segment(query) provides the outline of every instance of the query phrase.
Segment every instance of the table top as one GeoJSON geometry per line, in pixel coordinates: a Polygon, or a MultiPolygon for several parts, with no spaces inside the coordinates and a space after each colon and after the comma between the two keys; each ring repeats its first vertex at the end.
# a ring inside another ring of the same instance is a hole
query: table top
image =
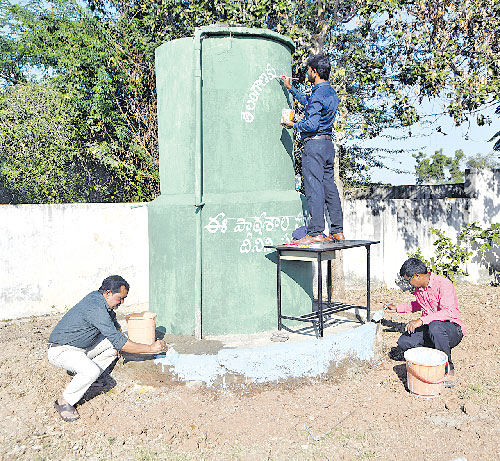
{"type": "Polygon", "coordinates": [[[366,247],[371,245],[380,243],[380,241],[362,240],[342,240],[331,242],[333,241],[315,243],[307,245],[294,244],[266,245],[265,248],[275,249],[279,251],[285,250],[287,251],[291,250],[311,252],[322,252],[347,249],[351,248],[364,246],[366,247]]]}

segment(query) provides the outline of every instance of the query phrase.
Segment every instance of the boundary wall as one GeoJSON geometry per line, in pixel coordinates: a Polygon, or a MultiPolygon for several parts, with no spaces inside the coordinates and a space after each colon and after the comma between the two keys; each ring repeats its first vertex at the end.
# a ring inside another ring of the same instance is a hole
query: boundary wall
{"type": "MultiPolygon", "coordinates": [[[[132,286],[125,305],[135,311],[147,310],[149,299],[149,263],[147,207],[143,204],[94,204],[21,205],[0,205],[0,320],[52,313],[64,312],[89,292],[98,288],[103,278],[113,274],[121,274],[132,286]]],[[[355,191],[346,196],[344,207],[345,235],[352,239],[381,240],[380,244],[371,246],[371,281],[394,289],[399,268],[409,252],[421,247],[426,258],[432,254],[434,237],[428,228],[437,227],[453,238],[464,224],[475,222],[484,227],[493,222],[500,222],[500,170],[466,170],[466,180],[464,184],[440,186],[376,186],[355,191]]],[[[470,275],[461,282],[488,283],[494,279],[496,271],[500,271],[500,252],[496,249],[473,257],[466,268],[470,275]]],[[[365,284],[366,250],[361,248],[344,251],[344,272],[347,285],[365,284]]]]}
{"type": "Polygon", "coordinates": [[[148,230],[147,207],[142,204],[91,204],[23,205],[0,205],[0,320],[52,313],[64,312],[91,291],[97,290],[105,277],[116,274],[122,275],[131,286],[125,305],[134,306],[136,310],[146,310],[149,296],[149,279],[148,230]]]}
{"type": "MultiPolygon", "coordinates": [[[[465,171],[465,183],[460,184],[436,186],[375,186],[357,190],[346,196],[344,207],[344,233],[348,238],[357,239],[380,240],[380,244],[371,246],[371,281],[393,288],[397,286],[395,282],[401,265],[407,257],[407,252],[414,252],[419,246],[427,259],[434,254],[433,242],[437,239],[430,231],[431,227],[439,229],[454,240],[463,225],[475,222],[484,228],[495,222],[500,222],[500,170],[485,170],[471,169],[465,171]]],[[[470,275],[458,281],[476,284],[492,282],[496,276],[495,272],[500,271],[500,251],[496,248],[473,256],[466,265],[466,270],[470,275]]],[[[344,252],[344,272],[347,283],[356,284],[364,282],[365,249],[353,249],[344,252]]]]}

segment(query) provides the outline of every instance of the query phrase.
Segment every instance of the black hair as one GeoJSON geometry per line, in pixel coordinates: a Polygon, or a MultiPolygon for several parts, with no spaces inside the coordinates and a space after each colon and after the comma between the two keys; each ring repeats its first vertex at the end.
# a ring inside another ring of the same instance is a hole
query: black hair
{"type": "Polygon", "coordinates": [[[330,61],[328,56],[324,54],[317,54],[309,57],[307,61],[307,65],[317,72],[319,76],[322,80],[328,80],[329,78],[331,68],[330,61]]]}
{"type": "Polygon", "coordinates": [[[427,274],[428,270],[424,262],[416,258],[410,258],[405,261],[401,267],[400,272],[400,277],[408,277],[410,278],[416,275],[423,274],[427,274]]]}
{"type": "Polygon", "coordinates": [[[129,283],[122,277],[118,275],[113,275],[105,278],[102,283],[100,288],[98,290],[101,294],[110,289],[112,293],[119,293],[122,285],[128,292],[129,288],[129,283]]]}

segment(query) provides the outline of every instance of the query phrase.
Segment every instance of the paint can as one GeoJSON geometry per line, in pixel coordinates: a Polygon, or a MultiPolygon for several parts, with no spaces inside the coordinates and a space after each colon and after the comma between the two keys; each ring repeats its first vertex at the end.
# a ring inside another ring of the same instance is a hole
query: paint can
{"type": "Polygon", "coordinates": [[[302,184],[302,179],[301,175],[297,174],[296,176],[295,174],[295,189],[296,191],[300,191],[302,184]]]}
{"type": "Polygon", "coordinates": [[[404,355],[406,361],[407,379],[408,388],[411,393],[419,396],[432,397],[439,395],[443,388],[443,383],[448,373],[449,365],[447,359],[447,355],[443,352],[435,349],[424,347],[418,347],[407,350],[404,355]]]}
{"type": "Polygon", "coordinates": [[[128,338],[132,341],[137,343],[150,345],[155,342],[155,319],[157,315],[156,313],[148,312],[143,312],[139,313],[135,313],[126,315],[128,338]]]}
{"type": "Polygon", "coordinates": [[[292,109],[284,108],[283,110],[282,108],[281,124],[285,123],[286,122],[292,122],[294,117],[294,110],[292,109]]]}

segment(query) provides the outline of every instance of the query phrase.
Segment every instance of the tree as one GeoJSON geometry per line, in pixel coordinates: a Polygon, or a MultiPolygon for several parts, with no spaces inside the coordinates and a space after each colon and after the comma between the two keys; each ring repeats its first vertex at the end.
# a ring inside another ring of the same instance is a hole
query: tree
{"type": "Polygon", "coordinates": [[[500,162],[496,156],[492,153],[487,154],[483,154],[477,153],[477,154],[468,158],[466,162],[466,168],[489,169],[493,169],[500,168],[500,162]]]}
{"type": "Polygon", "coordinates": [[[149,186],[134,170],[123,169],[122,164],[113,161],[112,157],[102,155],[102,151],[94,151],[88,147],[82,139],[78,124],[79,111],[73,104],[72,98],[62,93],[50,83],[37,84],[29,83],[16,85],[0,95],[0,188],[5,199],[12,203],[98,202],[121,201],[143,197],[149,186]]]}
{"type": "Polygon", "coordinates": [[[368,25],[372,13],[386,14],[379,22],[378,30],[391,44],[390,63],[398,77],[399,82],[405,84],[414,94],[416,103],[421,102],[424,97],[440,97],[446,99],[445,111],[454,119],[457,125],[469,118],[471,114],[477,114],[479,123],[485,122],[480,112],[484,104],[495,104],[500,94],[500,64],[498,57],[500,46],[500,2],[479,0],[471,2],[467,0],[446,0],[438,2],[434,0],[411,0],[403,2],[394,2],[388,3],[376,1],[367,2],[361,13],[368,25]]]}
{"type": "Polygon", "coordinates": [[[464,173],[461,169],[460,164],[464,157],[463,150],[456,150],[454,158],[449,157],[443,154],[443,149],[438,150],[429,158],[425,153],[421,152],[411,155],[416,159],[415,172],[417,177],[416,184],[424,184],[428,183],[441,184],[457,183],[464,182],[464,173]]]}
{"type": "MultiPolygon", "coordinates": [[[[42,94],[44,82],[49,82],[53,91],[51,96],[60,98],[56,105],[71,105],[71,123],[73,136],[67,139],[79,147],[73,150],[73,163],[86,171],[92,184],[92,193],[86,188],[70,194],[61,187],[61,193],[37,196],[20,194],[16,187],[10,191],[19,201],[127,201],[150,200],[159,192],[156,129],[156,108],[154,88],[153,62],[141,67],[143,53],[137,49],[116,22],[99,18],[70,0],[57,2],[50,8],[44,3],[32,2],[26,6],[10,5],[4,29],[10,32],[2,38],[10,46],[11,56],[4,62],[15,63],[5,69],[14,69],[8,74],[3,72],[5,99],[18,92],[16,86],[28,80],[28,71],[34,67],[44,74],[39,85],[42,94]],[[139,75],[137,69],[144,70],[139,75]],[[17,75],[15,80],[9,75],[17,75]]],[[[38,157],[52,158],[51,153],[58,145],[48,139],[46,143],[38,144],[38,157]]],[[[27,161],[18,163],[18,168],[24,168],[23,175],[34,175],[36,171],[28,171],[34,163],[27,161]]],[[[69,174],[68,170],[60,169],[60,175],[69,174]]],[[[13,116],[14,124],[22,118],[13,116]]],[[[21,132],[23,126],[21,122],[17,128],[21,132]]],[[[52,169],[57,168],[58,163],[53,163],[52,169]]],[[[58,187],[57,181],[51,187],[58,187]]],[[[3,183],[12,185],[10,180],[3,183]]]]}
{"type": "MultiPolygon", "coordinates": [[[[192,35],[195,27],[216,23],[268,28],[290,36],[298,46],[293,56],[295,74],[303,77],[305,57],[311,52],[322,50],[329,54],[333,63],[332,82],[340,95],[340,108],[336,125],[337,141],[375,137],[388,127],[409,127],[419,119],[418,105],[424,97],[445,96],[449,102],[445,110],[459,122],[498,95],[498,12],[496,0],[488,12],[488,3],[477,2],[467,7],[465,0],[440,4],[429,1],[396,2],[341,0],[326,2],[322,0],[201,0],[133,1],[115,0],[87,0],[88,9],[75,0],[57,0],[49,4],[36,0],[24,5],[9,5],[1,0],[3,8],[0,18],[1,78],[11,87],[29,80],[29,69],[35,67],[49,80],[64,98],[69,97],[76,112],[74,125],[84,152],[106,168],[114,165],[122,178],[141,182],[139,190],[132,185],[127,200],[149,200],[158,193],[158,160],[154,74],[154,49],[164,41],[192,35]]],[[[375,153],[363,151],[363,159],[358,161],[359,146],[352,150],[338,149],[338,159],[343,168],[344,179],[370,161],[379,161],[375,153]],[[343,155],[349,155],[348,161],[341,160],[343,155]]]]}

